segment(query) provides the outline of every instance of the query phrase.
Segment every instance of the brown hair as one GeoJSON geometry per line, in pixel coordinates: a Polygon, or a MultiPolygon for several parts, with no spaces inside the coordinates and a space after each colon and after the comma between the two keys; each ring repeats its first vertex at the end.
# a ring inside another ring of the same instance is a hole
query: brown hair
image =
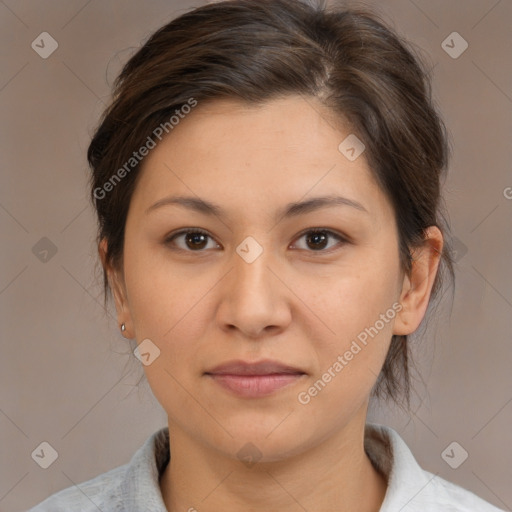
{"type": "MultiPolygon", "coordinates": [[[[421,60],[376,13],[366,8],[326,7],[322,0],[315,3],[293,0],[236,0],[209,4],[186,13],[160,28],[127,62],[115,83],[113,101],[106,111],[88,149],[88,160],[92,170],[91,199],[97,211],[99,226],[97,242],[106,237],[108,243],[107,262],[115,268],[122,268],[125,223],[140,164],[134,161],[128,169],[126,164],[154,131],[186,104],[221,98],[239,99],[252,104],[259,104],[277,97],[294,94],[318,98],[337,119],[347,121],[352,131],[366,145],[365,156],[377,182],[392,203],[398,228],[401,265],[407,273],[411,268],[411,249],[422,244],[426,227],[437,226],[446,234],[441,207],[440,180],[447,167],[449,150],[446,130],[434,107],[429,77],[421,60]],[[122,179],[112,182],[114,172],[123,168],[122,179]]],[[[383,367],[372,393],[378,397],[391,397],[398,403],[400,391],[409,406],[410,384],[407,336],[394,335],[383,367]]],[[[453,263],[449,244],[445,243],[431,298],[437,296],[445,271],[454,280],[453,263]]],[[[103,271],[105,304],[109,287],[105,267],[103,271]]]]}

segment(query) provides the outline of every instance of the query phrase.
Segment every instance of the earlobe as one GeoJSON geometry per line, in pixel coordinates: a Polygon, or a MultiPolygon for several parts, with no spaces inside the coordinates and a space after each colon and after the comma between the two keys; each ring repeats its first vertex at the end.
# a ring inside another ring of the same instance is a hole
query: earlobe
{"type": "Polygon", "coordinates": [[[107,240],[103,237],[98,246],[98,250],[103,267],[107,274],[109,285],[113,295],[118,321],[122,335],[126,338],[131,338],[130,334],[132,331],[130,310],[129,310],[124,279],[120,270],[112,268],[112,267],[108,262],[106,257],[107,253],[107,240]],[[124,326],[124,329],[120,327],[124,326]]]}
{"type": "Polygon", "coordinates": [[[425,232],[424,243],[413,251],[412,267],[409,273],[404,276],[400,300],[402,309],[397,316],[392,334],[401,335],[407,335],[413,333],[419,326],[426,312],[438,269],[443,246],[443,237],[441,231],[436,226],[430,226],[425,232]]]}

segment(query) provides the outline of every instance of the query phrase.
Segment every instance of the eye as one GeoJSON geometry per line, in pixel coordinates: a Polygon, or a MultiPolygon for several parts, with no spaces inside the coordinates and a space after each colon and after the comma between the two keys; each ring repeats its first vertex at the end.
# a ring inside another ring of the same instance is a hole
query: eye
{"type": "MultiPolygon", "coordinates": [[[[191,252],[204,252],[204,249],[221,248],[206,231],[198,228],[187,228],[170,235],[165,240],[165,245],[174,245],[179,250],[191,252]],[[208,247],[208,239],[210,239],[213,246],[208,247]],[[177,243],[176,240],[181,240],[181,244],[177,243]]],[[[330,252],[326,248],[330,249],[337,244],[334,243],[329,246],[329,239],[334,239],[338,240],[338,244],[348,243],[344,237],[326,228],[314,228],[303,232],[298,239],[305,238],[307,246],[298,248],[316,252],[330,252]]]]}
{"type": "MultiPolygon", "coordinates": [[[[165,245],[177,245],[178,249],[191,252],[203,252],[202,250],[206,248],[213,248],[211,247],[207,247],[209,238],[213,241],[211,237],[207,232],[197,228],[188,228],[190,229],[185,229],[169,236],[165,241],[165,245]],[[185,245],[178,245],[175,241],[181,238],[181,239],[185,245]]],[[[221,247],[216,243],[214,243],[215,248],[221,247]]]]}
{"type": "MultiPolygon", "coordinates": [[[[330,230],[323,228],[313,228],[315,229],[310,229],[302,233],[298,238],[305,238],[307,245],[305,249],[312,248],[311,250],[315,252],[330,252],[323,249],[329,246],[329,238],[333,238],[336,239],[343,244],[343,243],[347,243],[347,240],[342,236],[330,230]]],[[[330,248],[328,249],[332,248],[332,244],[330,248]]],[[[334,246],[337,244],[333,244],[334,246]]]]}

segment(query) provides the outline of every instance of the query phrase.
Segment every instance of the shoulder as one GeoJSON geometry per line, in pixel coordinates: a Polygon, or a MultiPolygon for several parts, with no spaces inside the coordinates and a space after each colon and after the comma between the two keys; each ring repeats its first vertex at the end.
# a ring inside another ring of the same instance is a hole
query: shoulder
{"type": "Polygon", "coordinates": [[[138,512],[142,510],[149,512],[166,512],[159,485],[159,477],[169,460],[168,428],[165,427],[152,434],[136,452],[128,463],[108,471],[82,483],[73,485],[54,494],[26,512],[67,512],[77,510],[84,512],[96,512],[100,510],[112,512],[138,512]]]}
{"type": "Polygon", "coordinates": [[[487,502],[475,494],[468,490],[431,473],[424,471],[425,475],[432,481],[432,487],[428,494],[433,503],[437,506],[444,506],[443,510],[457,512],[504,512],[504,511],[487,502]]]}
{"type": "Polygon", "coordinates": [[[368,423],[365,430],[365,449],[374,466],[387,477],[388,487],[380,512],[394,512],[398,510],[405,512],[459,512],[504,512],[468,490],[421,468],[405,442],[396,431],[387,426],[368,423]]]}
{"type": "Polygon", "coordinates": [[[85,512],[103,510],[116,511],[121,510],[122,500],[122,482],[125,480],[128,464],[115,468],[94,478],[82,483],[64,489],[52,495],[28,511],[29,512],[62,512],[74,510],[78,510],[85,512]]]}

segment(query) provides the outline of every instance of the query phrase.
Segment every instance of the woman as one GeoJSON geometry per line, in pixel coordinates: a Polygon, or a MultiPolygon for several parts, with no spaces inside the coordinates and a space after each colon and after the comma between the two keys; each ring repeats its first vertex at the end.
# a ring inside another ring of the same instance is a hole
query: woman
{"type": "Polygon", "coordinates": [[[376,16],[362,10],[325,8],[290,0],[240,0],[212,4],[191,11],[158,30],[126,64],[116,84],[114,98],[89,146],[88,157],[92,169],[91,196],[99,218],[98,249],[104,270],[105,300],[112,290],[122,335],[138,344],[134,353],[141,361],[153,392],[167,413],[169,425],[152,435],[127,464],[52,496],[31,510],[176,511],[433,511],[498,511],[476,495],[420,468],[403,440],[391,428],[365,422],[371,396],[406,401],[409,395],[407,337],[417,329],[441,285],[443,272],[453,277],[452,260],[440,216],[440,182],[448,160],[446,134],[430,98],[429,82],[419,61],[376,16]]]}

